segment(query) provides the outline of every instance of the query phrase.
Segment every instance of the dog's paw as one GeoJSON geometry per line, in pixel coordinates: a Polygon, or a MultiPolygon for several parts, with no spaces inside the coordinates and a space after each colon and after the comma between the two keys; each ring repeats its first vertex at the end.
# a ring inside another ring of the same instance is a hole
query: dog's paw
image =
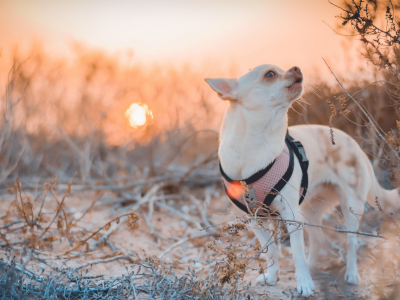
{"type": "Polygon", "coordinates": [[[297,281],[297,291],[303,295],[301,296],[306,296],[304,297],[310,296],[312,295],[315,288],[314,289],[314,285],[313,281],[310,276],[304,276],[306,277],[298,278],[297,281]]]}
{"type": "Polygon", "coordinates": [[[353,274],[346,272],[345,276],[344,278],[347,283],[350,284],[354,285],[359,283],[360,281],[360,277],[357,271],[355,274],[353,274]]]}
{"type": "Polygon", "coordinates": [[[257,282],[264,286],[266,284],[271,286],[275,286],[277,282],[279,279],[277,275],[272,273],[264,273],[266,274],[262,274],[257,278],[257,282]]]}

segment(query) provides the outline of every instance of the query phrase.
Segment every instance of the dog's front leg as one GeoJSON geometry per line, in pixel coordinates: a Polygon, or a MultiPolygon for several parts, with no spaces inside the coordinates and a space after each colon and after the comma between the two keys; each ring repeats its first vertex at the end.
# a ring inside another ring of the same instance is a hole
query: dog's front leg
{"type": "Polygon", "coordinates": [[[275,238],[266,222],[259,221],[259,224],[253,219],[250,220],[251,227],[253,231],[257,237],[260,243],[261,247],[269,245],[263,254],[266,259],[267,263],[267,273],[262,274],[257,278],[257,282],[258,282],[262,285],[276,285],[278,280],[279,266],[279,253],[275,245],[274,240],[275,238]]]}
{"type": "MultiPolygon", "coordinates": [[[[299,224],[294,222],[292,223],[289,222],[286,226],[289,234],[290,234],[290,241],[295,267],[295,271],[297,282],[297,289],[300,294],[301,292],[303,296],[309,296],[313,294],[314,284],[309,271],[306,261],[304,244],[303,229],[300,227],[299,229],[299,224]]],[[[284,220],[293,220],[293,212],[286,211],[281,213],[281,215],[284,220]]],[[[295,217],[295,221],[299,221],[301,216],[295,217]]],[[[299,211],[299,206],[292,211],[299,211]]]]}

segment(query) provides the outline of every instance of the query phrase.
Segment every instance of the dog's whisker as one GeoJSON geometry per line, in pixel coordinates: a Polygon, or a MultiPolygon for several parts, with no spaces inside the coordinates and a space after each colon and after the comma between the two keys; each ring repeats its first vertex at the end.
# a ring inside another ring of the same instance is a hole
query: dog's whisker
{"type": "Polygon", "coordinates": [[[303,97],[301,97],[295,101],[300,102],[305,104],[310,105],[312,105],[306,101],[303,97]]]}
{"type": "Polygon", "coordinates": [[[304,115],[299,112],[295,109],[294,110],[293,106],[290,106],[291,109],[301,116],[304,117],[304,115]]]}
{"type": "Polygon", "coordinates": [[[304,82],[304,85],[308,88],[313,91],[316,91],[317,85],[315,88],[307,82],[304,82]]]}
{"type": "Polygon", "coordinates": [[[312,86],[316,88],[318,88],[318,85],[317,84],[313,84],[307,81],[305,81],[306,84],[310,86],[312,86]]]}
{"type": "Polygon", "coordinates": [[[308,105],[312,105],[311,104],[307,102],[304,98],[301,98],[301,102],[308,105]]]}
{"type": "Polygon", "coordinates": [[[322,99],[322,98],[316,91],[313,87],[308,84],[309,83],[304,82],[304,86],[307,88],[318,97],[322,99]]]}
{"type": "Polygon", "coordinates": [[[300,101],[297,101],[298,104],[308,113],[308,112],[307,108],[302,105],[300,101]]]}

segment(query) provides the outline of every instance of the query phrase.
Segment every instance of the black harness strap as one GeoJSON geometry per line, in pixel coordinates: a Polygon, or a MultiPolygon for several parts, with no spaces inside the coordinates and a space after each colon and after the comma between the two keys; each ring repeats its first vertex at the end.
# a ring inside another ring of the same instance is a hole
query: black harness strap
{"type": "MultiPolygon", "coordinates": [[[[280,214],[269,209],[272,202],[284,187],[290,179],[293,173],[294,167],[294,153],[299,161],[302,171],[302,175],[301,188],[303,188],[303,192],[300,197],[299,201],[299,205],[302,203],[306,194],[308,186],[308,170],[309,162],[306,155],[303,145],[298,141],[294,140],[287,131],[285,142],[288,148],[290,157],[289,165],[287,170],[280,180],[278,182],[266,196],[263,202],[263,210],[268,212],[272,216],[277,216],[280,214]]],[[[275,159],[272,163],[262,170],[259,171],[247,179],[238,181],[243,181],[247,184],[251,184],[263,177],[271,168],[275,164],[275,159]]],[[[235,199],[230,196],[226,187],[224,183],[224,188],[226,193],[232,202],[239,208],[245,212],[249,212],[248,211],[247,207],[235,199]]],[[[220,161],[219,163],[219,169],[222,176],[229,182],[236,181],[228,177],[223,170],[220,161]]]]}
{"type": "MultiPolygon", "coordinates": [[[[238,180],[244,182],[247,184],[251,184],[255,182],[261,178],[271,169],[274,164],[276,160],[275,160],[271,163],[265,168],[252,175],[252,176],[244,180],[238,180]]],[[[219,164],[219,169],[222,176],[229,182],[237,181],[228,177],[223,170],[220,161],[219,164]]]]}
{"type": "Polygon", "coordinates": [[[307,192],[308,186],[308,172],[309,162],[307,158],[305,150],[303,146],[300,141],[295,140],[290,136],[288,131],[287,130],[286,140],[288,140],[290,144],[290,145],[298,159],[302,170],[302,175],[301,188],[303,188],[303,192],[299,200],[299,205],[302,203],[307,192]]]}

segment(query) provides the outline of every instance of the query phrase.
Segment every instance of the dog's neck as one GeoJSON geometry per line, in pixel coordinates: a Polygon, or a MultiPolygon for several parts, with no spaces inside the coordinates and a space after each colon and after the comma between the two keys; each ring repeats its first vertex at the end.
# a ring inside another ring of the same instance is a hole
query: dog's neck
{"type": "Polygon", "coordinates": [[[281,112],[282,117],[278,117],[271,121],[265,120],[266,113],[261,110],[256,110],[250,111],[242,107],[235,107],[232,103],[225,113],[220,132],[219,156],[222,167],[225,173],[231,178],[235,180],[240,180],[245,179],[269,165],[283,151],[285,138],[287,127],[287,109],[281,112]]]}

